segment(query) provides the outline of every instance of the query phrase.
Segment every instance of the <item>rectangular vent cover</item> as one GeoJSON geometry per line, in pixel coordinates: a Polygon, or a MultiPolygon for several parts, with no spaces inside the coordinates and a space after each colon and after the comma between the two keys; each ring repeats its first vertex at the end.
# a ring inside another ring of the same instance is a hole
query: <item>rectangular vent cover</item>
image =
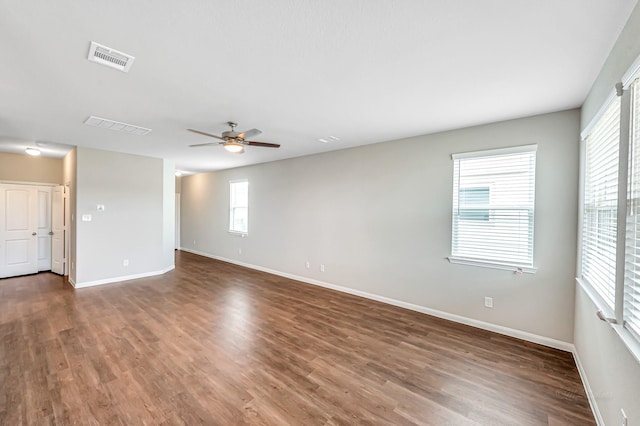
{"type": "Polygon", "coordinates": [[[135,57],[99,44],[92,41],[91,44],[88,56],[89,61],[94,62],[117,69],[124,72],[128,72],[132,65],[135,57]]]}
{"type": "Polygon", "coordinates": [[[87,125],[116,131],[120,131],[136,135],[145,135],[153,130],[146,128],[134,125],[93,116],[89,116],[83,123],[87,125]]]}

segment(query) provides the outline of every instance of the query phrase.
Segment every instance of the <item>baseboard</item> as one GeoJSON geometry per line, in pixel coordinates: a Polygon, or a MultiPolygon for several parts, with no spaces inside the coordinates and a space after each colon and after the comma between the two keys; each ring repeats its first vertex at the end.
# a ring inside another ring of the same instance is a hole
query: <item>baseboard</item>
{"type": "Polygon", "coordinates": [[[574,347],[572,351],[576,366],[583,384],[590,406],[595,418],[596,422],[598,426],[605,426],[604,421],[600,412],[593,392],[590,385],[585,371],[582,364],[578,353],[576,348],[574,347]]]}
{"type": "Polygon", "coordinates": [[[105,279],[86,282],[76,283],[70,279],[69,282],[77,289],[119,282],[154,276],[161,275],[174,269],[175,269],[175,264],[162,270],[130,275],[110,278],[105,279]]]}
{"type": "Polygon", "coordinates": [[[448,320],[508,336],[539,344],[568,352],[573,352],[573,344],[523,331],[454,314],[378,295],[305,277],[287,273],[222,257],[191,249],[181,247],[180,250],[202,256],[226,262],[295,280],[314,285],[319,286],[396,306],[448,320]]]}

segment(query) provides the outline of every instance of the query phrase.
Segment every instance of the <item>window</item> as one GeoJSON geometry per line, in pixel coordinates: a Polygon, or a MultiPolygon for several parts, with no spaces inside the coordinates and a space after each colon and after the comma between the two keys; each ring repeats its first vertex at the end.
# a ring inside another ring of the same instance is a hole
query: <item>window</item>
{"type": "Polygon", "coordinates": [[[640,96],[640,80],[636,80],[631,86],[631,102],[629,159],[626,234],[626,241],[624,289],[624,298],[623,317],[625,327],[640,341],[640,96]]]}
{"type": "Polygon", "coordinates": [[[616,247],[618,192],[618,174],[620,127],[620,98],[617,96],[601,117],[595,123],[585,140],[585,173],[582,236],[582,278],[590,284],[608,306],[613,310],[615,299],[616,247]]]}
{"type": "Polygon", "coordinates": [[[461,263],[506,269],[521,268],[527,272],[534,272],[533,261],[534,207],[536,145],[518,147],[453,155],[454,171],[452,234],[452,250],[449,259],[452,263],[461,263]]]}
{"type": "Polygon", "coordinates": [[[248,183],[247,179],[240,181],[230,181],[230,214],[229,231],[246,234],[248,231],[248,183]]]}

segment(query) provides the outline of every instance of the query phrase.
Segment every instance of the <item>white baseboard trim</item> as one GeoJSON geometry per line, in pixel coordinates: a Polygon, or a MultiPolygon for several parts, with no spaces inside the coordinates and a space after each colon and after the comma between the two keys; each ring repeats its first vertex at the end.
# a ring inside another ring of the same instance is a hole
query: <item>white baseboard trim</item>
{"type": "Polygon", "coordinates": [[[175,269],[175,264],[162,270],[130,275],[110,278],[105,279],[86,282],[76,283],[69,278],[69,282],[77,289],[119,282],[154,276],[161,275],[174,269],[175,269]]]}
{"type": "Polygon", "coordinates": [[[605,423],[599,410],[594,394],[590,385],[587,378],[586,373],[581,362],[579,355],[575,346],[572,352],[575,362],[587,396],[590,406],[595,418],[596,422],[598,426],[605,426],[605,423]]]}
{"type": "Polygon", "coordinates": [[[234,264],[256,270],[311,284],[381,302],[444,319],[516,338],[569,352],[573,352],[574,348],[573,344],[523,331],[466,317],[433,309],[426,307],[358,290],[313,279],[283,272],[222,257],[191,249],[181,247],[180,250],[202,256],[234,264]]]}

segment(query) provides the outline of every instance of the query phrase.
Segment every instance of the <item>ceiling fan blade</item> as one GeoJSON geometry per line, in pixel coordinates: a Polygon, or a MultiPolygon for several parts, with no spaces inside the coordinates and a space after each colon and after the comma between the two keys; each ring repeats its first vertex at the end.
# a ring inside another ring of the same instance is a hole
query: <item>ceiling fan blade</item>
{"type": "Polygon", "coordinates": [[[211,143],[193,144],[188,146],[191,147],[197,147],[206,146],[215,145],[224,144],[224,142],[211,142],[211,143]]]}
{"type": "Polygon", "coordinates": [[[244,139],[256,136],[262,133],[263,132],[258,129],[254,129],[256,128],[249,130],[239,134],[237,137],[243,139],[244,139]]]}
{"type": "Polygon", "coordinates": [[[275,148],[279,148],[280,146],[280,144],[267,143],[263,142],[249,141],[244,141],[245,146],[246,145],[255,146],[266,147],[275,148]]]}
{"type": "Polygon", "coordinates": [[[187,129],[188,131],[206,136],[216,138],[221,140],[225,140],[222,137],[208,133],[193,129],[187,129]]]}

